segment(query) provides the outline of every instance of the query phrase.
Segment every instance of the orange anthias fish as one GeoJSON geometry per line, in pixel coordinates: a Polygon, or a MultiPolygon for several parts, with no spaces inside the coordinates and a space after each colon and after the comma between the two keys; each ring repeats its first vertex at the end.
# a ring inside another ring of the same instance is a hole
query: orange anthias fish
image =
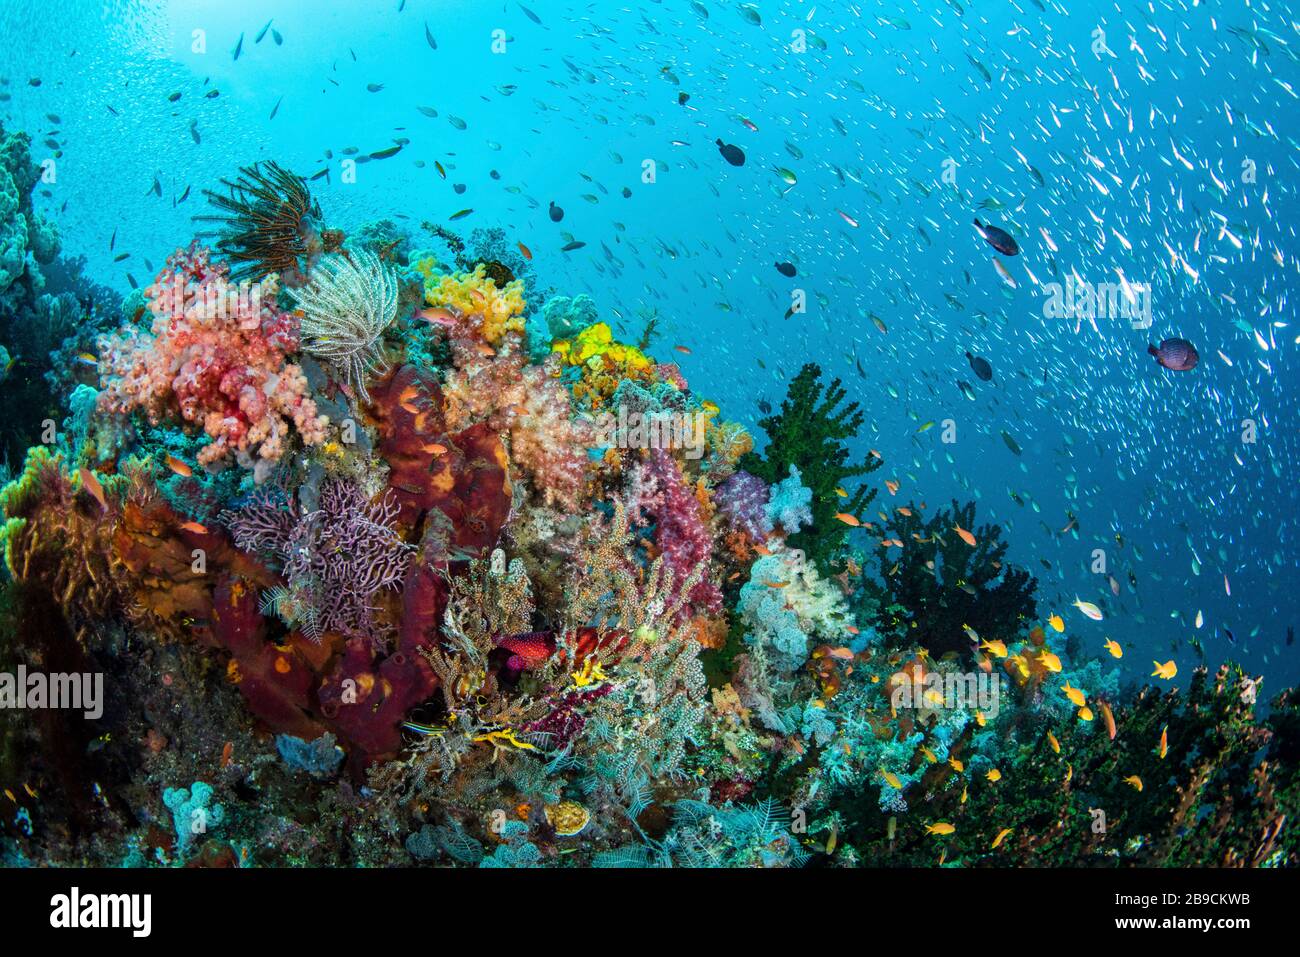
{"type": "Polygon", "coordinates": [[[179,526],[182,530],[189,531],[198,534],[208,534],[208,529],[202,524],[195,521],[188,521],[179,526]]]}
{"type": "Polygon", "coordinates": [[[976,537],[969,531],[964,529],[959,526],[954,526],[954,530],[963,541],[968,545],[972,547],[975,547],[977,543],[976,537]]]}
{"type": "Polygon", "coordinates": [[[175,473],[183,477],[191,477],[193,473],[192,468],[186,463],[172,455],[168,454],[165,460],[167,467],[175,473]]]}
{"type": "Polygon", "coordinates": [[[937,835],[950,835],[955,833],[955,826],[950,823],[944,822],[940,822],[935,824],[926,826],[926,833],[937,835]]]}
{"type": "Polygon", "coordinates": [[[1167,729],[1167,725],[1162,728],[1159,744],[1158,752],[1159,756],[1162,760],[1166,757],[1168,752],[1167,729]]]}
{"type": "Polygon", "coordinates": [[[896,495],[900,487],[900,483],[894,480],[886,480],[885,484],[891,495],[896,495]]]}
{"type": "Polygon", "coordinates": [[[1086,697],[1084,692],[1070,685],[1068,679],[1062,689],[1071,702],[1077,707],[1083,708],[1086,703],[1086,697]]]}
{"type": "Polygon", "coordinates": [[[1124,778],[1124,782],[1132,786],[1140,793],[1143,789],[1143,783],[1140,777],[1136,775],[1131,775],[1131,776],[1124,778]]]}
{"type": "Polygon", "coordinates": [[[860,527],[861,523],[859,519],[851,514],[847,513],[836,513],[835,518],[843,523],[852,527],[860,527]]]}
{"type": "Polygon", "coordinates": [[[109,511],[109,507],[101,484],[93,472],[83,467],[80,470],[80,476],[82,480],[83,486],[100,505],[104,512],[109,511]]]}
{"type": "Polygon", "coordinates": [[[1116,738],[1117,731],[1116,723],[1112,711],[1107,702],[1101,701],[1100,706],[1109,737],[1112,741],[1116,738]]]}
{"type": "Polygon", "coordinates": [[[413,415],[417,414],[421,411],[414,401],[420,393],[420,389],[416,386],[412,385],[404,389],[398,398],[398,403],[400,407],[413,415]]]}
{"type": "Polygon", "coordinates": [[[998,658],[1003,658],[1007,657],[1007,649],[1005,643],[999,640],[983,640],[980,645],[981,650],[985,650],[990,652],[998,658]]]}
{"type": "Polygon", "coordinates": [[[675,345],[674,349],[680,353],[688,355],[691,354],[691,350],[687,347],[683,345],[675,345]]]}
{"type": "Polygon", "coordinates": [[[417,313],[418,317],[428,322],[449,327],[455,325],[457,321],[455,315],[445,308],[426,308],[417,313]]]}
{"type": "Polygon", "coordinates": [[[532,260],[533,256],[531,250],[521,241],[517,243],[520,252],[526,260],[532,260]]]}

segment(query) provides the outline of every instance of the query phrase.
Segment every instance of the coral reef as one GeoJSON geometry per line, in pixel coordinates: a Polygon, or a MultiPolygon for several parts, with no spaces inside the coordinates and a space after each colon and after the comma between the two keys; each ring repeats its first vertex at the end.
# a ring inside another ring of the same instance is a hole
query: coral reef
{"type": "Polygon", "coordinates": [[[521,280],[510,280],[499,288],[493,276],[488,275],[486,266],[480,262],[472,272],[435,276],[428,260],[417,264],[417,270],[426,275],[425,300],[428,306],[436,310],[450,310],[454,318],[450,321],[466,325],[472,333],[490,345],[498,345],[507,333],[520,333],[525,329],[523,287],[521,280]]]}
{"type": "Polygon", "coordinates": [[[575,401],[584,409],[599,409],[610,403],[618,389],[629,381],[649,385],[655,382],[654,365],[651,359],[635,347],[616,341],[607,323],[597,323],[582,330],[575,337],[554,341],[552,348],[572,370],[570,380],[575,401]]]}
{"type": "Polygon", "coordinates": [[[18,300],[33,298],[43,291],[45,283],[41,267],[52,262],[59,250],[58,234],[55,226],[34,212],[30,195],[41,175],[40,168],[30,160],[30,137],[24,132],[6,133],[0,125],[0,315],[16,315],[18,300]]]}
{"type": "Polygon", "coordinates": [[[32,161],[29,136],[21,132],[7,132],[0,124],[0,400],[6,411],[5,427],[0,433],[0,461],[16,466],[32,443],[49,440],[50,423],[62,419],[64,398],[72,388],[93,378],[94,361],[89,355],[97,333],[117,315],[119,297],[111,290],[91,282],[83,274],[84,260],[62,257],[58,232],[53,223],[36,211],[31,198],[36,188],[58,173],[54,157],[39,165],[32,161]]]}
{"type": "MultiPolygon", "coordinates": [[[[446,265],[388,219],[345,235],[325,227],[301,180],[271,163],[243,171],[218,204],[226,230],[214,251],[190,245],[124,306],[126,329],[104,339],[97,362],[82,361],[53,414],[63,430],[33,447],[0,493],[6,575],[0,591],[0,644],[16,662],[105,674],[108,706],[94,733],[63,718],[0,714],[0,777],[14,807],[0,823],[4,860],[156,866],[347,865],[792,867],[806,865],[1297,865],[1300,848],[1284,824],[1300,800],[1300,719],[1290,691],[1257,714],[1253,679],[1234,666],[1195,675],[1187,694],[1121,688],[1116,670],[1084,654],[1058,617],[1039,623],[1036,579],[1008,562],[1000,527],[977,523],[973,502],[934,511],[914,502],[867,520],[875,488],[845,486],[881,467],[878,454],[854,465],[849,451],[867,414],[812,364],[796,375],[779,412],[760,419],[767,447],[692,388],[681,368],[651,355],[654,315],[640,344],[619,342],[589,296],[532,295],[530,268],[500,230],[475,231],[469,242],[438,228],[453,257],[446,265]],[[258,297],[229,295],[231,272],[258,278],[258,297]]],[[[11,289],[36,282],[29,245],[11,289]]],[[[21,205],[31,170],[13,181],[21,205]]]]}

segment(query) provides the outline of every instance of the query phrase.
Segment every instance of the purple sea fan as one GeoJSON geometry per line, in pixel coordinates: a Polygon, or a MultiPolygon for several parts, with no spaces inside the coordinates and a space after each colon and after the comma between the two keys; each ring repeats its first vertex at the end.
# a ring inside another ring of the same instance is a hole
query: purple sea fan
{"type": "Polygon", "coordinates": [[[392,524],[400,509],[388,494],[371,503],[360,488],[345,480],[331,479],[322,484],[316,508],[308,511],[288,499],[283,491],[258,491],[248,505],[237,512],[223,512],[222,517],[240,548],[266,556],[280,565],[289,593],[300,597],[293,605],[276,604],[279,610],[309,603],[309,613],[293,614],[291,624],[298,624],[310,638],[329,630],[351,637],[362,636],[378,643],[383,636],[376,633],[375,596],[382,590],[400,588],[415,548],[403,540],[392,524]]]}
{"type": "Polygon", "coordinates": [[[762,542],[772,531],[772,524],[767,512],[769,497],[769,487],[761,479],[745,471],[738,471],[718,486],[715,497],[719,515],[729,528],[745,533],[753,539],[762,542]]]}

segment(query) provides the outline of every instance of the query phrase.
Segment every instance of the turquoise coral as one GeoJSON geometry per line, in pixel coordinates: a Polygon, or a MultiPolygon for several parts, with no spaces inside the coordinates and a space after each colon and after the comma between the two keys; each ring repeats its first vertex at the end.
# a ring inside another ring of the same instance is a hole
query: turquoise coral
{"type": "Polygon", "coordinates": [[[178,854],[183,857],[192,844],[204,840],[205,835],[221,826],[225,821],[224,805],[212,803],[214,788],[205,782],[197,781],[189,788],[169,788],[163,792],[163,803],[171,811],[176,837],[178,854]]]}

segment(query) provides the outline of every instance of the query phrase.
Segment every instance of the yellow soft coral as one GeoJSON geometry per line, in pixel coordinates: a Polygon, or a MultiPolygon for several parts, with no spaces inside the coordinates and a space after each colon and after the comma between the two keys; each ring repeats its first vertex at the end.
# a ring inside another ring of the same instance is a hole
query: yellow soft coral
{"type": "Polygon", "coordinates": [[[567,366],[581,367],[580,380],[574,384],[574,397],[585,405],[599,407],[612,397],[621,382],[628,379],[651,382],[654,378],[654,362],[637,348],[614,340],[609,324],[598,322],[584,329],[571,339],[553,342],[552,350],[561,356],[567,366]]]}
{"type": "Polygon", "coordinates": [[[715,416],[710,415],[706,435],[706,443],[710,456],[710,473],[715,481],[733,473],[740,458],[753,449],[754,444],[752,436],[738,423],[727,421],[717,421],[715,416]]]}
{"type": "Polygon", "coordinates": [[[601,368],[610,363],[616,366],[639,370],[649,369],[653,364],[650,358],[633,346],[618,342],[613,337],[611,328],[607,323],[598,322],[582,330],[572,340],[560,340],[553,344],[553,350],[562,354],[570,365],[584,364],[594,368],[601,368]]]}
{"type": "Polygon", "coordinates": [[[458,273],[435,275],[427,261],[421,261],[415,267],[425,278],[425,301],[430,307],[453,309],[463,317],[476,317],[478,333],[488,343],[497,346],[508,332],[523,332],[525,325],[523,314],[526,306],[523,294],[524,287],[521,280],[512,280],[501,290],[487,274],[483,264],[477,265],[472,273],[458,273]]]}

